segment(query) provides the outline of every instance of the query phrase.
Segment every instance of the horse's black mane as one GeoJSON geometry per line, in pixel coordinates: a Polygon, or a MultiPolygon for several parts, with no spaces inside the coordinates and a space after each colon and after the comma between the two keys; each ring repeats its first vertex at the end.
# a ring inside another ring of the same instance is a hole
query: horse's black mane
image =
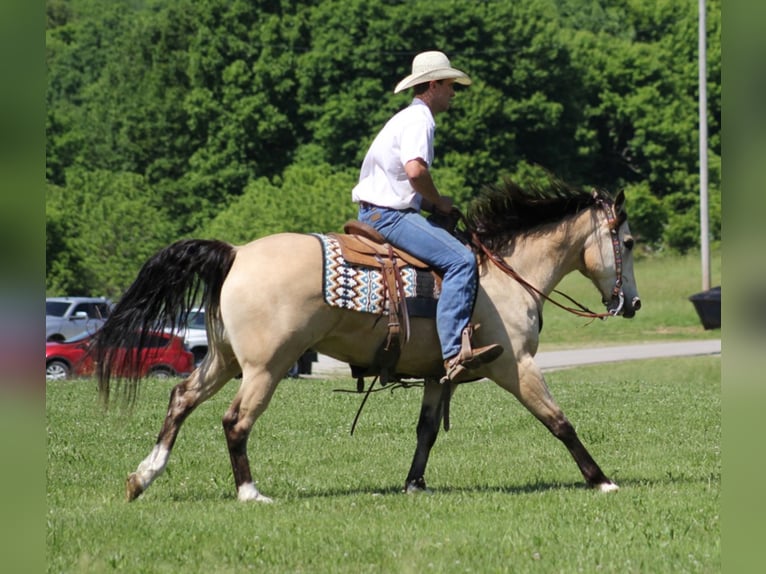
{"type": "MultiPolygon", "coordinates": [[[[486,186],[470,204],[466,215],[468,226],[490,250],[500,249],[520,233],[529,231],[544,224],[556,222],[575,214],[594,205],[596,200],[591,192],[572,187],[556,179],[552,179],[543,185],[531,185],[525,188],[506,178],[502,185],[486,186]]],[[[612,202],[611,196],[600,191],[600,196],[612,202]]]]}

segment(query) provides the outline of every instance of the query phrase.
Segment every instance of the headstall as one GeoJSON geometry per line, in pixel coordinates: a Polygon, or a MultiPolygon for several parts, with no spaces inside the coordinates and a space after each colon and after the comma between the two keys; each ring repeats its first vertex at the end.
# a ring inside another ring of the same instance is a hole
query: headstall
{"type": "MultiPolygon", "coordinates": [[[[582,317],[604,319],[618,314],[622,309],[624,302],[624,295],[622,291],[623,276],[622,271],[623,264],[619,238],[619,227],[613,203],[606,201],[594,189],[593,194],[595,205],[603,209],[609,228],[614,254],[616,277],[614,286],[612,290],[612,300],[617,305],[605,313],[596,313],[559,290],[553,289],[555,293],[565,298],[579,308],[572,308],[553,299],[528,282],[497,254],[493,252],[482,243],[475,231],[471,231],[471,239],[474,246],[478,249],[496,266],[506,274],[513,278],[529,291],[534,293],[562,309],[569,312],[582,317]]],[[[467,223],[465,217],[461,216],[462,220],[467,223]]]]}

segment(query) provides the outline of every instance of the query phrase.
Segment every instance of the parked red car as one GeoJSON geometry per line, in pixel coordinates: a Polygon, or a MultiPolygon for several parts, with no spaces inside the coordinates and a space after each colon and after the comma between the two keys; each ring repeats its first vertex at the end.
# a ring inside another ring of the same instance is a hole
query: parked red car
{"type": "MultiPolygon", "coordinates": [[[[143,349],[143,372],[139,375],[163,378],[186,375],[194,369],[194,355],[185,349],[183,338],[162,332],[157,332],[150,335],[147,349],[143,349]]],[[[91,376],[94,372],[94,362],[88,350],[94,334],[85,332],[62,342],[46,342],[46,380],[60,380],[75,376],[91,376]]]]}

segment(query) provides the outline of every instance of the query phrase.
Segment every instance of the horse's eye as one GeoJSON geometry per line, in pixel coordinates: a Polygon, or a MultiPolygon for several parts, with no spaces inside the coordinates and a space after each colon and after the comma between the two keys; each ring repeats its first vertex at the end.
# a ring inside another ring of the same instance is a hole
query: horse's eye
{"type": "Polygon", "coordinates": [[[627,250],[632,250],[634,246],[634,239],[629,237],[624,240],[624,245],[627,250]]]}

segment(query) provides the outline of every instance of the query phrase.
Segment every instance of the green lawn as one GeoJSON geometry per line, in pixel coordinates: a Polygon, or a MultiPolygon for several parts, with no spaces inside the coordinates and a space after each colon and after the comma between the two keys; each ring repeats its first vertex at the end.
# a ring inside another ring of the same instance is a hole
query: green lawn
{"type": "MultiPolygon", "coordinates": [[[[548,303],[544,306],[544,326],[541,335],[541,351],[559,348],[575,348],[588,345],[619,345],[644,342],[720,338],[721,330],[707,330],[703,328],[689,296],[702,291],[701,278],[701,267],[699,254],[690,254],[683,256],[665,256],[639,259],[634,265],[635,276],[642,302],[642,308],[633,319],[614,318],[593,321],[575,316],[548,303]]],[[[603,309],[598,293],[590,282],[578,273],[572,273],[562,281],[558,289],[594,310],[602,313],[603,309]]],[[[711,276],[712,286],[721,285],[721,255],[719,251],[711,254],[711,276]]],[[[558,298],[561,302],[567,304],[565,300],[558,298]]]]}
{"type": "Polygon", "coordinates": [[[277,501],[272,506],[237,502],[219,418],[236,390],[236,381],[200,408],[187,420],[165,474],[135,503],[124,502],[124,479],[150,451],[160,426],[172,382],[146,381],[133,416],[100,413],[92,380],[47,385],[47,560],[49,572],[350,572],[720,572],[720,522],[721,450],[720,361],[718,357],[654,360],[558,371],[547,375],[552,392],[605,472],[622,487],[618,493],[603,494],[587,489],[566,450],[509,395],[491,383],[466,385],[453,399],[451,432],[442,432],[432,454],[427,477],[434,494],[410,496],[399,493],[414,449],[420,390],[413,389],[373,394],[353,438],[347,433],[360,397],[331,391],[349,387],[349,380],[284,380],[269,409],[255,426],[250,443],[250,457],[259,488],[277,501]]]}
{"type": "MultiPolygon", "coordinates": [[[[331,391],[353,388],[352,380],[284,380],[269,409],[254,427],[248,450],[259,489],[276,500],[272,506],[237,502],[220,419],[237,388],[236,380],[192,414],[182,430],[166,471],[134,504],[124,502],[124,481],[155,444],[173,382],[145,381],[133,414],[102,413],[97,406],[95,382],[88,380],[48,384],[46,410],[47,448],[47,567],[49,572],[241,572],[253,570],[282,573],[497,572],[717,572],[721,570],[720,520],[721,458],[720,357],[702,357],[638,361],[548,372],[548,386],[605,472],[621,486],[620,492],[606,495],[588,490],[568,453],[516,400],[490,382],[463,386],[452,403],[452,431],[440,434],[425,477],[434,494],[409,496],[400,493],[414,450],[421,391],[414,389],[372,395],[353,438],[348,434],[360,397],[331,391]]],[[[687,296],[700,291],[698,256],[643,259],[636,264],[636,275],[644,306],[635,319],[588,322],[547,305],[541,349],[721,337],[721,332],[704,330],[687,296]]],[[[560,288],[595,309],[600,305],[591,285],[572,276],[560,288]]],[[[720,254],[713,254],[713,285],[720,284],[720,254]]]]}

